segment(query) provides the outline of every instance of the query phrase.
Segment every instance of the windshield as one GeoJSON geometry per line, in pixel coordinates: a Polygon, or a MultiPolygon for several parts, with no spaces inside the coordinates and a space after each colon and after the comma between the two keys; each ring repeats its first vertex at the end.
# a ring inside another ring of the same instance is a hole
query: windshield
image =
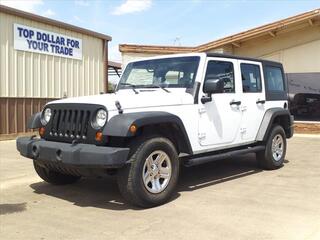
{"type": "Polygon", "coordinates": [[[191,57],[182,57],[148,60],[136,62],[129,63],[126,68],[122,76],[118,85],[118,89],[141,88],[155,88],[159,87],[164,88],[191,88],[193,87],[200,59],[201,57],[193,56],[191,57]]]}

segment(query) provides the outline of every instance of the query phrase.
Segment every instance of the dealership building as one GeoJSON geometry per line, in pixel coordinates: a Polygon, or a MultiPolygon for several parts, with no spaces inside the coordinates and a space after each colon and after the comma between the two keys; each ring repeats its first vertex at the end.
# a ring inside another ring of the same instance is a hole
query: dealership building
{"type": "MultiPolygon", "coordinates": [[[[73,97],[97,94],[108,91],[108,70],[110,76],[118,76],[121,72],[121,65],[108,60],[108,42],[112,40],[110,36],[92,31],[37,15],[0,5],[0,138],[9,138],[19,133],[27,132],[26,123],[28,118],[34,113],[40,111],[46,102],[65,97],[73,97]]],[[[297,119],[307,117],[313,120],[320,121],[320,9],[317,9],[239,33],[197,46],[189,47],[138,45],[123,44],[119,47],[122,54],[122,65],[133,59],[166,54],[196,52],[214,52],[262,58],[278,61],[283,63],[287,76],[292,109],[297,119]]]]}
{"type": "MultiPolygon", "coordinates": [[[[0,136],[9,136],[18,133],[26,132],[26,121],[34,113],[39,111],[46,102],[64,97],[73,97],[96,94],[107,91],[108,81],[108,43],[112,38],[106,35],[40,16],[0,5],[0,27],[1,31],[0,38],[0,136]]],[[[112,66],[116,63],[110,62],[112,66]]]]}
{"type": "Polygon", "coordinates": [[[194,52],[221,53],[267,59],[281,62],[284,66],[288,82],[289,90],[289,95],[291,102],[291,110],[297,119],[320,121],[320,8],[265,25],[261,26],[194,47],[160,46],[123,44],[119,46],[120,51],[122,54],[122,61],[124,65],[131,60],[140,58],[166,54],[194,52]]]}

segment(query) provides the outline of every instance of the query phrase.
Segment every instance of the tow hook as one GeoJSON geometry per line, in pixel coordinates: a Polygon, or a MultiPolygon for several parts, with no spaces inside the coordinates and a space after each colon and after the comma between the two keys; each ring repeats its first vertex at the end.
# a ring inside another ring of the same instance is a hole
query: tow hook
{"type": "Polygon", "coordinates": [[[32,155],[34,159],[37,159],[39,156],[39,147],[38,147],[35,145],[33,145],[32,148],[32,155]]]}

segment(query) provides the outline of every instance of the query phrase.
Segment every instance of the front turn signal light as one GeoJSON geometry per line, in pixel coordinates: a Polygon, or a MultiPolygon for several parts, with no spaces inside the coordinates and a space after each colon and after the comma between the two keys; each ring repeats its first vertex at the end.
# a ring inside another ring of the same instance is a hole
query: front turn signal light
{"type": "Polygon", "coordinates": [[[39,134],[42,138],[43,137],[45,133],[45,129],[46,128],[43,127],[39,128],[39,134]]]}
{"type": "Polygon", "coordinates": [[[129,129],[129,131],[133,134],[135,134],[137,130],[137,126],[133,124],[132,124],[129,129]]]}
{"type": "Polygon", "coordinates": [[[102,133],[103,132],[100,131],[96,132],[95,139],[96,141],[101,142],[103,137],[102,133]]]}

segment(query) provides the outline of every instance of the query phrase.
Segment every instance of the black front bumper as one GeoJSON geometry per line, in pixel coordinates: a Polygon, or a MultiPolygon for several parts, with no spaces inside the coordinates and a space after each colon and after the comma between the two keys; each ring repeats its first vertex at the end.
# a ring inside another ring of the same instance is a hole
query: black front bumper
{"type": "Polygon", "coordinates": [[[100,146],[89,144],[75,144],[56,142],[27,137],[19,137],[16,142],[18,150],[22,156],[36,160],[40,160],[46,163],[51,163],[63,164],[78,167],[110,168],[120,168],[126,164],[129,152],[129,148],[120,148],[100,146]]]}

